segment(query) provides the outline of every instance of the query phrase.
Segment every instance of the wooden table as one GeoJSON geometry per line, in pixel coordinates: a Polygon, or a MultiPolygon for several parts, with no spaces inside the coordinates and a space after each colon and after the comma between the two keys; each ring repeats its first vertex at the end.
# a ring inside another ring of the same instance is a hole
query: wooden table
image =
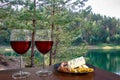
{"type": "MultiPolygon", "coordinates": [[[[34,73],[40,69],[38,68],[25,68],[24,71],[28,71],[32,74],[31,75],[29,78],[23,79],[18,79],[21,80],[120,80],[120,76],[110,72],[100,69],[95,67],[95,69],[94,67],[95,71],[91,73],[81,74],[71,74],[63,73],[59,72],[54,69],[54,66],[50,66],[49,69],[53,71],[53,74],[47,77],[39,77],[34,73]]],[[[14,69],[10,70],[6,70],[0,71],[0,80],[15,80],[13,79],[12,79],[11,75],[17,71],[19,70],[16,69],[12,70],[14,69]]]]}

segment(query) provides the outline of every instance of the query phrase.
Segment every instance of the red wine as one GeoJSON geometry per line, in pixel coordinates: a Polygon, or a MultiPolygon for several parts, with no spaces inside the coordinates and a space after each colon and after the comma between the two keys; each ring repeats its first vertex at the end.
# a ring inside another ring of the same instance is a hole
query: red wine
{"type": "Polygon", "coordinates": [[[16,53],[21,54],[25,54],[28,50],[30,48],[31,42],[32,41],[11,41],[10,44],[11,42],[11,46],[16,53]]]}
{"type": "Polygon", "coordinates": [[[51,47],[52,49],[53,41],[35,41],[35,43],[37,48],[43,55],[50,51],[51,47]]]}

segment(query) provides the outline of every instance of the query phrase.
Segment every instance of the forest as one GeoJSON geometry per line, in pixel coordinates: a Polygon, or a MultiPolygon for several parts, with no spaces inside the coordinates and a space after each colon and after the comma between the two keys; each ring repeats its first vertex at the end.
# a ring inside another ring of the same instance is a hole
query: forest
{"type": "MultiPolygon", "coordinates": [[[[40,2],[36,10],[36,20],[37,20],[36,24],[36,28],[38,28],[49,27],[51,24],[53,19],[51,18],[54,18],[54,24],[56,29],[63,30],[68,34],[71,34],[68,36],[71,36],[73,46],[74,45],[78,45],[82,42],[85,41],[89,44],[108,43],[114,43],[118,44],[120,43],[119,39],[120,41],[120,19],[116,19],[115,17],[104,16],[99,14],[95,14],[91,12],[92,8],[89,6],[84,9],[81,8],[84,7],[85,3],[86,0],[80,0],[82,4],[78,4],[79,7],[80,5],[82,6],[78,9],[80,10],[75,11],[76,9],[74,7],[75,3],[70,6],[65,5],[63,5],[69,3],[67,1],[63,3],[64,0],[58,0],[60,1],[54,0],[52,1],[55,3],[60,5],[52,5],[52,3],[44,2],[45,5],[42,5],[42,0],[41,1],[41,5],[40,2]],[[52,7],[55,9],[54,16],[52,14],[52,7]],[[50,6],[47,6],[47,4],[51,4],[50,6]]],[[[12,0],[14,1],[10,3],[12,4],[1,5],[0,8],[0,44],[3,45],[7,45],[9,41],[10,30],[16,28],[25,28],[32,29],[32,21],[34,17],[33,15],[34,13],[33,7],[33,3],[32,1],[28,2],[28,0],[15,0],[17,1],[12,0]],[[25,6],[20,9],[19,8],[18,6],[25,6]]],[[[1,3],[8,3],[9,0],[1,0],[0,4],[1,3]]],[[[77,5],[77,2],[76,3],[77,5]]]]}
{"type": "Polygon", "coordinates": [[[104,43],[118,45],[120,44],[120,19],[118,19],[114,17],[105,16],[105,15],[96,14],[91,11],[93,7],[89,6],[85,7],[85,3],[89,0],[78,0],[74,1],[70,0],[25,0],[0,0],[0,46],[9,46],[11,30],[14,29],[28,29],[33,31],[33,32],[38,29],[50,29],[52,32],[52,37],[54,40],[54,45],[52,51],[50,52],[54,55],[59,52],[60,53],[78,53],[80,49],[81,51],[81,53],[86,53],[86,50],[85,45],[95,45],[104,43]],[[73,47],[80,47],[82,48],[77,48],[73,50],[70,50],[71,48],[73,49],[73,47]]]}

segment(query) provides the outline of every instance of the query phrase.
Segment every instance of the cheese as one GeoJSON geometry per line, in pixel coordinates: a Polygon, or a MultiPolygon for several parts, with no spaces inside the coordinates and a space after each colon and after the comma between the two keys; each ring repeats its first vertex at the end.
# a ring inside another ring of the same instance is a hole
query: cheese
{"type": "Polygon", "coordinates": [[[86,64],[84,57],[82,56],[83,57],[76,58],[69,61],[68,62],[68,67],[71,68],[75,68],[82,65],[86,64]]]}

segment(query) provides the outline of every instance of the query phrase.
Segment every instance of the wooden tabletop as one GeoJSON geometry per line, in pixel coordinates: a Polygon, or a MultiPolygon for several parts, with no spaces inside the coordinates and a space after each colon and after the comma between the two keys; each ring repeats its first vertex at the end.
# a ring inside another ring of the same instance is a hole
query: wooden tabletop
{"type": "MultiPolygon", "coordinates": [[[[27,71],[29,71],[31,73],[30,77],[23,79],[18,79],[21,80],[120,80],[120,76],[110,72],[100,69],[95,67],[95,69],[94,67],[95,71],[91,73],[81,74],[71,74],[59,72],[54,69],[54,66],[49,66],[51,67],[47,68],[53,71],[52,75],[45,77],[39,77],[34,73],[40,69],[41,68],[26,68],[22,70],[27,71]]],[[[0,71],[0,80],[15,80],[13,79],[12,79],[11,75],[17,71],[20,71],[16,69],[11,69],[13,70],[6,70],[0,71]]]]}

